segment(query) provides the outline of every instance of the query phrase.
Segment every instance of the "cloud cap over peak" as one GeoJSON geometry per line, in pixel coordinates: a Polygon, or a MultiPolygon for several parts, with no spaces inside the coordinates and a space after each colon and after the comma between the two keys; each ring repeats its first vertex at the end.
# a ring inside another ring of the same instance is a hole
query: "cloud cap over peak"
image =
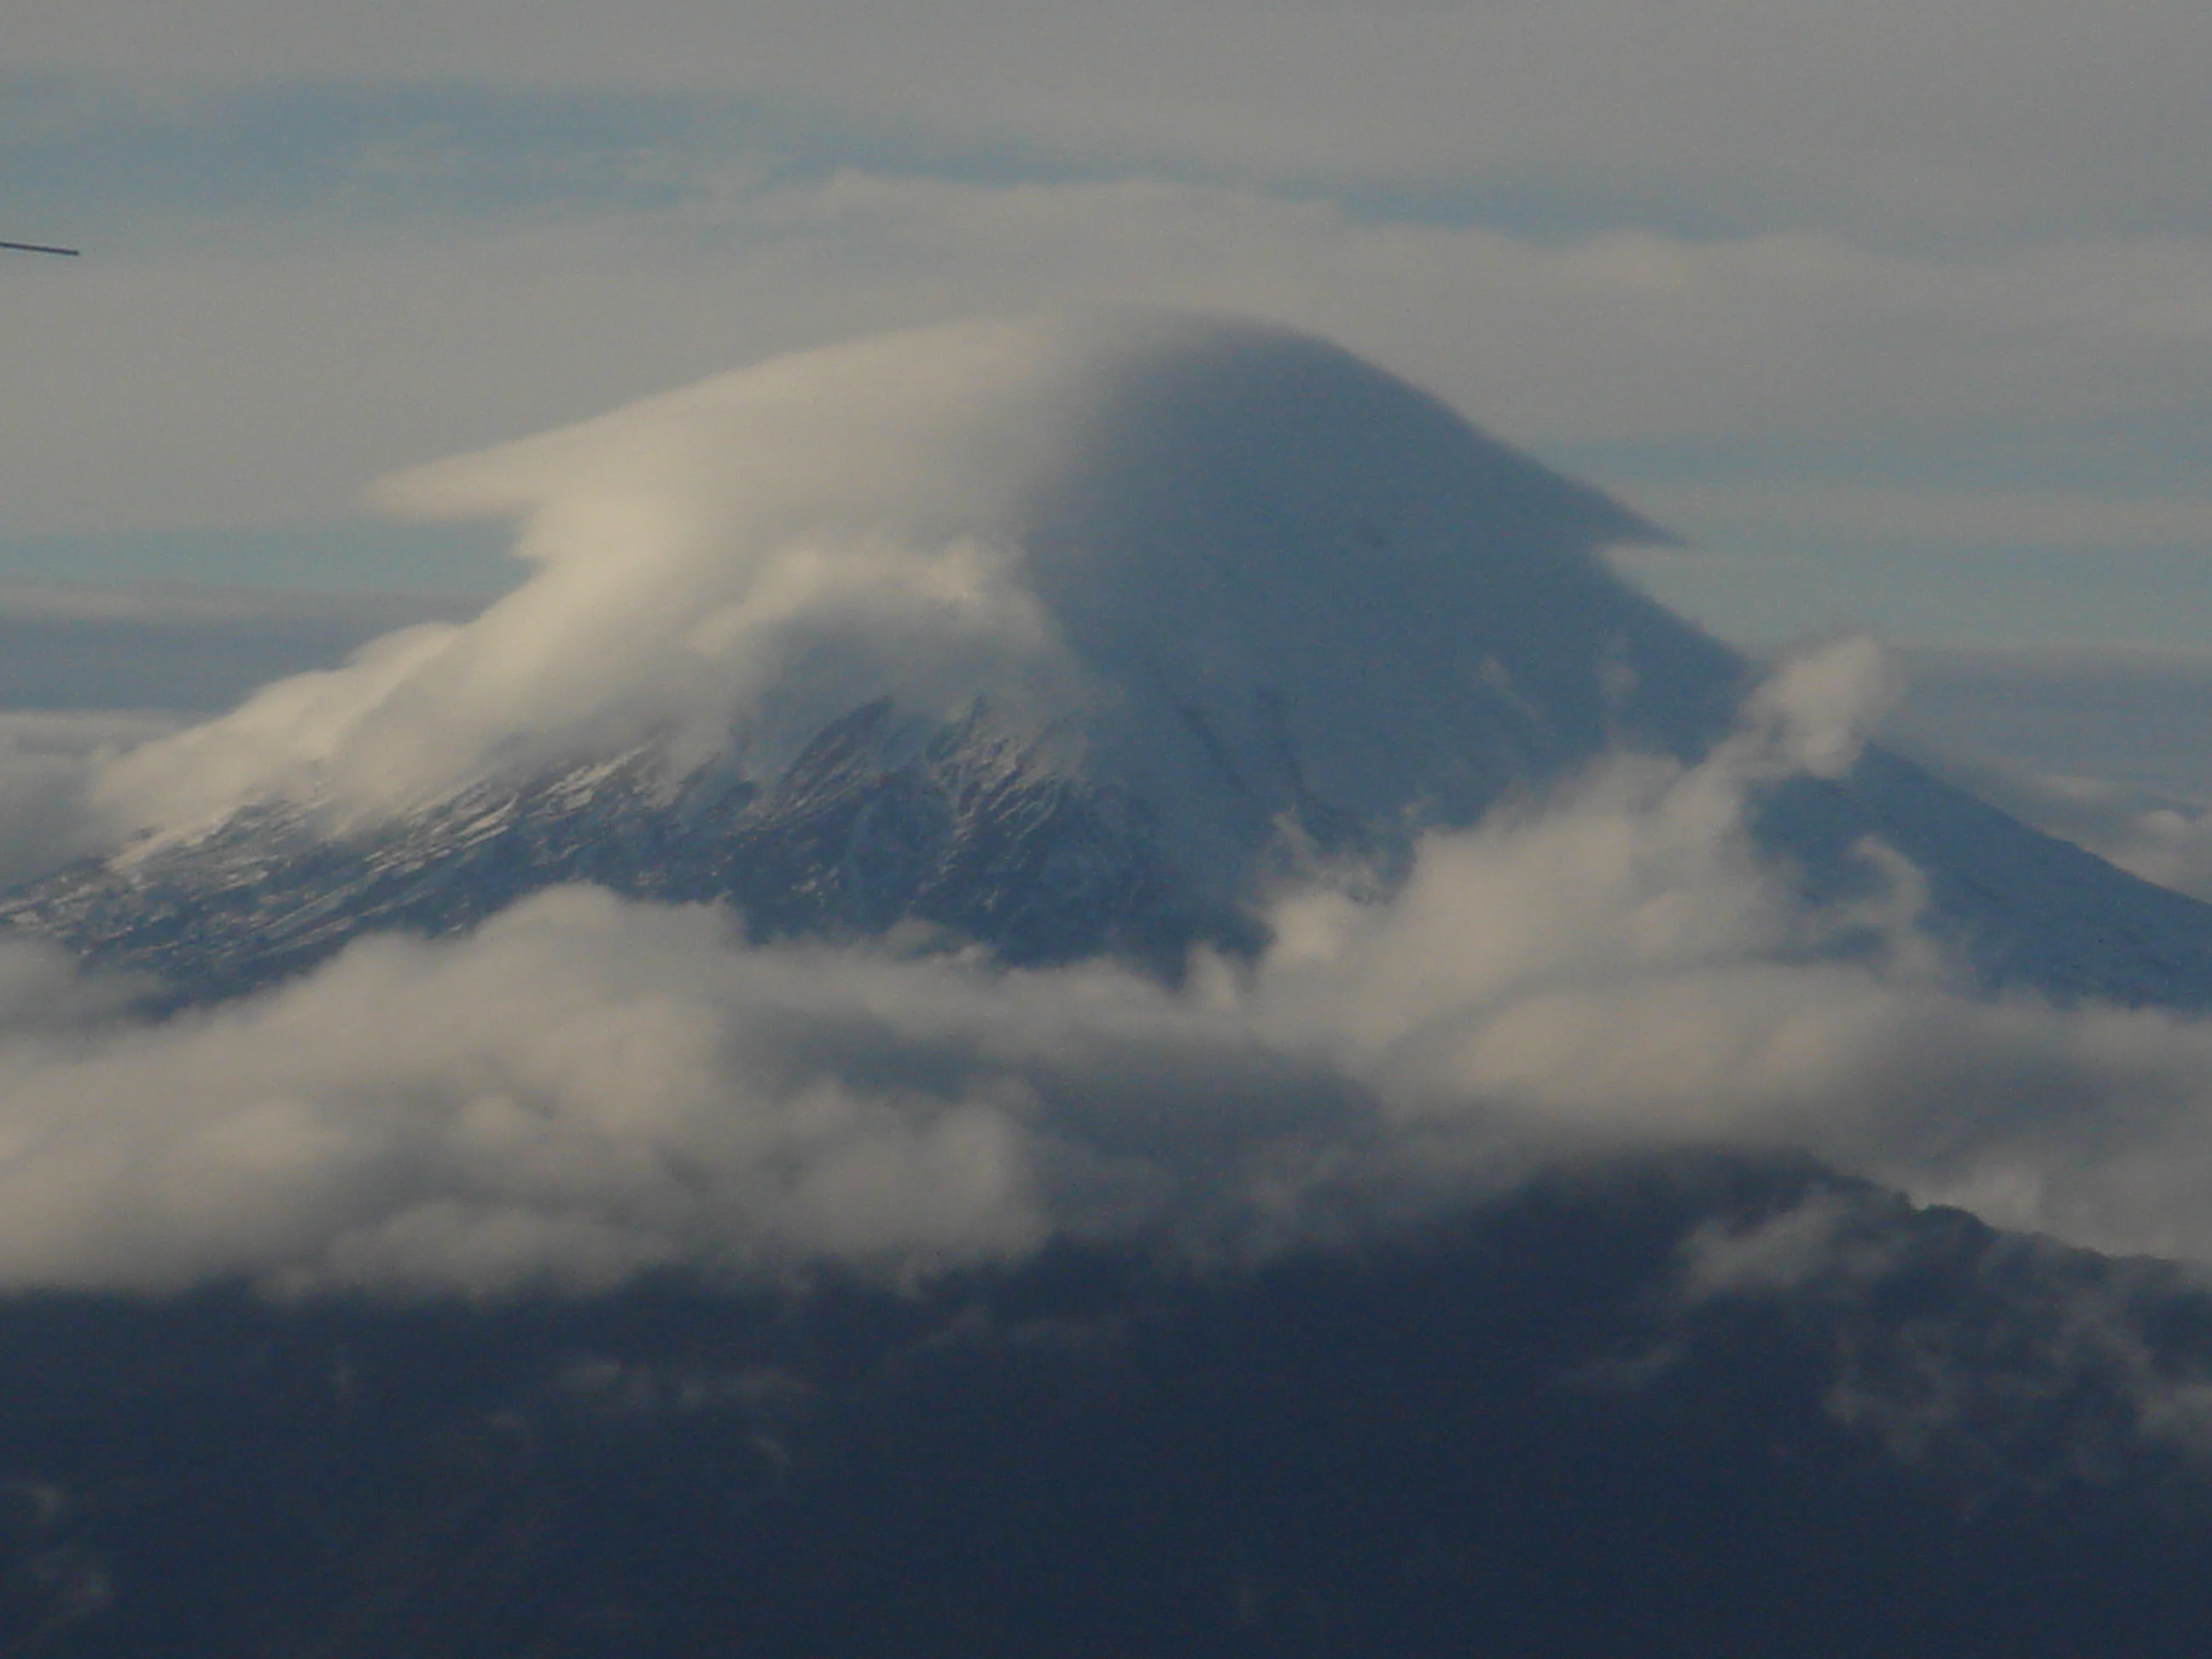
{"type": "Polygon", "coordinates": [[[403,474],[379,487],[384,502],[418,514],[515,517],[532,576],[472,622],[392,634],[337,671],[276,683],[227,718],[148,750],[110,776],[110,800],[138,822],[186,822],[272,793],[328,790],[359,802],[416,799],[496,768],[659,740],[691,760],[728,747],[764,770],[851,708],[887,695],[912,716],[950,720],[985,698],[1013,731],[1073,726],[1092,765],[1159,801],[1200,793],[1187,732],[1195,709],[1217,749],[1275,757],[1276,793],[1311,791],[1354,811],[1395,812],[1423,800],[1468,817],[1528,756],[1498,753],[1501,710],[1517,744],[1577,761],[1601,746],[1626,693],[1650,703],[1667,736],[1686,742],[1734,659],[1624,586],[1592,555],[1601,543],[1660,533],[1621,507],[1486,438],[1431,396],[1322,341],[1271,325],[1171,311],[1116,309],[918,329],[775,359],[542,435],[403,474]]]}

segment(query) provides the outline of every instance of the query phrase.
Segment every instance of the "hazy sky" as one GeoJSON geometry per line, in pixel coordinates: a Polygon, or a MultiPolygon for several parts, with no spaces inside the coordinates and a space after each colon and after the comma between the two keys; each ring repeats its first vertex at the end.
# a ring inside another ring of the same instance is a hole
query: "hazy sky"
{"type": "Polygon", "coordinates": [[[2212,14],[2197,0],[1871,0],[1849,8],[1806,0],[1093,0],[1087,4],[729,0],[212,0],[185,9],[81,0],[11,17],[0,66],[0,234],[83,245],[86,258],[0,264],[0,579],[486,591],[508,580],[495,535],[365,520],[359,492],[386,471],[524,434],[775,352],[900,324],[1099,298],[1159,299],[1246,311],[1319,330],[1442,392],[1490,429],[1611,488],[1690,540],[1637,564],[1662,595],[1743,641],[1864,623],[1908,642],[2198,645],[2212,627],[2212,204],[2201,164],[2212,148],[2212,14]]]}

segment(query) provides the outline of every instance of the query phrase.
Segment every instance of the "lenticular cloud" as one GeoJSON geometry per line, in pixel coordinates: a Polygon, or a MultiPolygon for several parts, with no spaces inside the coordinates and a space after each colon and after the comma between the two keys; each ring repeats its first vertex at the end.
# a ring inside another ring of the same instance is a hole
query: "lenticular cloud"
{"type": "Polygon", "coordinates": [[[1734,660],[1613,580],[1593,556],[1603,542],[1655,533],[1627,511],[1483,437],[1430,397],[1323,343],[1255,325],[1144,312],[925,329],[786,358],[639,403],[595,421],[387,480],[379,499],[407,513],[512,519],[529,578],[473,622],[391,635],[338,670],[276,683],[227,718],[144,751],[109,775],[104,799],[124,822],[183,824],[272,793],[337,796],[359,810],[386,810],[499,769],[652,741],[684,763],[728,752],[767,775],[827,721],[886,695],[913,716],[950,720],[982,704],[1012,732],[1059,732],[1068,763],[1158,801],[1191,864],[1231,860],[1303,791],[1354,811],[1472,816],[1510,779],[1586,758],[1623,727],[1673,746],[1710,735],[1734,692],[1734,660]]]}

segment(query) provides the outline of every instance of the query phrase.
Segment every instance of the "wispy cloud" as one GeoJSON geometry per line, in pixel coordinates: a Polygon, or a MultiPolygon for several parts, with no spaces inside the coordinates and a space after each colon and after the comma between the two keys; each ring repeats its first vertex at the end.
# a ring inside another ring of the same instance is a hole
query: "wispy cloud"
{"type": "Polygon", "coordinates": [[[118,0],[92,0],[65,13],[24,20],[11,69],[109,88],[454,83],[553,93],[739,94],[810,112],[824,127],[901,131],[917,149],[981,143],[1113,165],[1207,170],[1266,181],[1500,190],[1625,205],[1686,204],[1708,215],[1794,226],[1841,220],[1951,235],[1995,228],[2141,228],[2203,221],[2187,156],[2202,148],[2204,118],[2193,71],[2207,47],[2201,12],[2154,0],[2093,19],[2055,0],[1957,0],[1835,15],[1816,5],[1699,0],[1669,10],[1664,27],[1624,0],[1578,0],[1550,7],[1208,3],[1127,0],[1066,10],[963,3],[916,13],[864,0],[722,7],[690,0],[565,8],[554,16],[514,0],[391,6],[369,23],[345,7],[224,0],[169,27],[152,25],[118,0]]]}

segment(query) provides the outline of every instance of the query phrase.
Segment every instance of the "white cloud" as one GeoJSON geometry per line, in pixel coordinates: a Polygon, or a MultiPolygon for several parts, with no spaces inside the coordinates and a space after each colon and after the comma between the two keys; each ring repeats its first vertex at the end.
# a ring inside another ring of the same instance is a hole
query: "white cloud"
{"type": "MultiPolygon", "coordinates": [[[[445,944],[377,937],[264,996],[149,1024],[18,941],[0,958],[0,1284],[164,1286],[240,1274],[283,1288],[351,1284],[462,1291],[606,1285],[659,1264],[776,1274],[827,1261],[895,1276],[1021,1254],[1061,1233],[1237,1249],[1480,1194],[1563,1152],[1692,1142],[1798,1149],[2000,1220],[2106,1247],[2212,1256],[2212,1024],[2168,1013],[1979,995],[1917,929],[1916,873],[1876,846],[1877,893],[1837,912],[1809,910],[1746,827],[1751,795],[1786,775],[1840,775],[1896,690],[1882,653],[1852,640],[1784,664],[1704,763],[1618,753],[1549,796],[1425,841],[1401,890],[1373,902],[1333,890],[1280,895],[1273,948],[1255,964],[1200,961],[1181,991],[1103,965],[1028,973],[854,949],[742,946],[723,917],[559,891],[445,944]]],[[[28,860],[81,833],[85,791],[173,823],[281,787],[341,783],[377,806],[513,760],[650,737],[711,750],[734,710],[773,772],[777,744],[884,692],[940,718],[987,693],[1020,718],[1099,714],[1099,747],[1275,689],[1310,723],[1306,781],[1370,818],[1445,799],[1429,763],[1510,733],[1583,754],[1642,688],[1695,705],[1734,665],[1610,584],[1587,550],[1603,505],[1473,437],[1431,401],[1322,343],[1243,325],[1150,313],[927,331],[783,360],[399,480],[390,489],[426,511],[520,515],[532,579],[471,622],[428,622],[375,641],[344,668],[280,681],[222,720],[111,756],[118,723],[16,722],[0,853],[28,860]],[[1546,728],[1581,711],[1589,742],[1546,728]]],[[[1170,815],[1192,789],[1139,790],[1170,815]]]]}
{"type": "MultiPolygon", "coordinates": [[[[1285,1068],[1235,1042],[1232,1025],[1104,968],[1035,977],[830,951],[749,951],[731,943],[726,919],[703,910],[653,910],[579,889],[533,899],[458,945],[368,940],[305,981],[258,1000],[93,1042],[33,1028],[4,1046],[0,1280],[162,1286],[240,1272],[293,1284],[353,1283],[478,1291],[544,1284],[592,1288],[671,1261],[770,1274],[829,1261],[897,1273],[1025,1251],[1055,1228],[1095,1226],[1162,1198],[1148,1148],[1237,1142],[1235,1087],[1285,1068]],[[1185,1139],[1175,1116],[1207,1097],[1211,1121],[1185,1139]]],[[[1265,1099],[1252,1108],[1263,1124],[1280,1123],[1296,1103],[1265,1099]]]]}
{"type": "Polygon", "coordinates": [[[165,1287],[237,1274],[294,1291],[340,1284],[469,1293],[606,1285],[655,1265],[776,1276],[826,1262],[896,1276],[1024,1255],[1053,1236],[1142,1237],[1168,1249],[1248,1249],[1480,1197],[1559,1155],[1689,1143],[1797,1149],[1998,1220],[2101,1247],[2212,1259],[2212,1021],[1976,994],[1914,930],[1911,880],[1843,914],[1808,911],[1745,828],[1748,793],[1803,761],[1842,764],[1884,681],[1861,647],[1800,662],[1705,764],[1616,757],[1546,801],[1426,842],[1403,890],[1378,903],[1322,891],[1285,896],[1273,950],[1255,965],[1202,962],[1180,992],[1102,963],[1033,973],[841,946],[744,947],[718,914],[629,904],[585,889],[541,895],[455,941],[368,939],[306,978],[252,1000],[150,1025],[103,1013],[55,960],[9,947],[0,1047],[0,1284],[165,1287]]]}
{"type": "Polygon", "coordinates": [[[913,714],[953,719],[987,691],[1018,719],[1026,696],[1059,715],[1083,697],[1082,676],[1025,580],[1019,537],[1031,494],[1063,467],[1105,337],[1030,325],[990,325],[883,338],[719,378],[569,429],[409,474],[382,487],[391,503],[434,515],[519,518],[533,577],[465,624],[428,623],[374,641],[343,667],[273,684],[230,716],[143,751],[110,774],[112,799],[153,804],[155,822],[222,810],[272,790],[332,782],[355,799],[405,800],[555,744],[573,755],[665,735],[694,764],[737,739],[775,762],[783,744],[887,692],[913,714]]]}
{"type": "MultiPolygon", "coordinates": [[[[314,769],[351,774],[373,792],[466,775],[514,743],[616,741],[677,726],[692,753],[715,747],[733,708],[752,719],[762,750],[889,690],[924,712],[950,713],[980,690],[1054,714],[1084,704],[1086,675],[1113,674],[1055,636],[1095,602],[1047,614],[1027,571],[1036,495],[1073,470],[1074,429],[1120,394],[1091,345],[980,323],[788,357],[479,457],[418,470],[385,495],[426,512],[520,518],[532,579],[466,627],[431,627],[380,643],[350,669],[274,685],[232,720],[154,750],[116,775],[109,799],[166,818],[213,809],[314,769]],[[845,665],[827,681],[805,683],[819,645],[834,636],[845,665]]],[[[1953,388],[1864,402],[1828,370],[1884,338],[1881,295],[1899,267],[1804,242],[1695,249],[1635,238],[1544,252],[1492,235],[1353,226],[1331,212],[1152,186],[986,191],[852,178],[746,208],[827,240],[780,280],[875,268],[886,240],[949,275],[994,234],[1040,237],[1108,292],[1135,272],[1108,268],[1127,223],[1182,228],[1210,246],[1222,204],[1251,240],[1196,289],[1235,290],[1266,266],[1285,313],[1347,312],[1411,361],[1429,324],[1394,313],[1390,276],[1463,261],[1466,294],[1484,292],[1505,327],[1474,335],[1468,363],[1425,362],[1424,378],[1545,380],[1539,363],[1559,346],[1554,393],[1614,414],[1626,436],[1702,418],[1668,392],[1703,372],[1723,325],[1759,336],[1756,292],[1771,278],[1832,330],[1773,328],[1765,391],[1795,377],[1820,388],[1796,417],[1747,382],[1728,422],[1857,420],[1897,427],[1966,416],[1953,388]],[[1562,287],[1591,302],[1589,339],[1547,309],[1562,287]],[[1307,289],[1297,259],[1262,257],[1297,244],[1342,279],[1307,289]],[[1093,211],[1120,226],[1087,242],[1093,211]]],[[[2195,375],[2212,342],[2100,327],[2092,283],[2014,271],[1972,283],[1930,279],[1914,300],[1996,338],[2032,313],[2070,319],[2079,343],[2117,332],[2108,376],[2156,356],[2163,374],[2195,375]]],[[[1107,507],[1081,537],[1112,540],[1112,517],[1142,517],[1126,505],[1107,507]]],[[[1462,291],[1448,283],[1425,297],[1438,317],[1462,291]]],[[[903,257],[885,291],[917,286],[903,257]]],[[[1531,396],[1530,419],[1571,417],[1531,396]]],[[[2098,376],[2084,373],[2075,392],[2095,404],[2098,376]]],[[[1729,375],[1705,374],[1723,410],[1729,375]]]]}
{"type": "Polygon", "coordinates": [[[1017,744],[1043,737],[1087,778],[1143,795],[1187,873],[1229,896],[1221,866],[1306,795],[1382,822],[1418,805],[1462,822],[1503,785],[1499,705],[1529,673],[1546,708],[1508,718],[1549,769],[1595,747],[1612,720],[1683,743],[1735,675],[1726,653],[1658,614],[1599,567],[1591,549],[1640,527],[1606,500],[1484,440],[1432,399],[1323,342],[1267,325],[1180,313],[1116,309],[909,331],[770,361],[563,429],[389,480],[381,495],[401,511],[516,520],[530,578],[463,625],[429,623],[373,641],[343,667],[274,683],[226,717],[141,750],[106,774],[101,797],[122,826],[178,829],[274,793],[385,812],[506,767],[602,757],[651,743],[686,771],[717,754],[766,779],[834,719],[888,696],[908,721],[951,723],[981,708],[991,732],[1017,744]]]}

